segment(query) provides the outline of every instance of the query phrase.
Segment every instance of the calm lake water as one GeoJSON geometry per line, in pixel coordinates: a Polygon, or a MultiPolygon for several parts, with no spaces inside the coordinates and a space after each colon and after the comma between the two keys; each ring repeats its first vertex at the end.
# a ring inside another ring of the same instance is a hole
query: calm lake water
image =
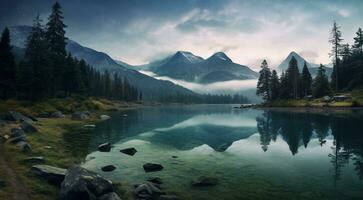
{"type": "MultiPolygon", "coordinates": [[[[87,153],[84,166],[99,173],[113,181],[131,185],[140,183],[150,177],[160,177],[164,181],[163,185],[166,191],[177,193],[185,199],[333,199],[363,199],[363,111],[355,110],[322,112],[291,110],[272,110],[234,109],[232,105],[193,105],[189,106],[170,106],[147,108],[119,113],[114,113],[111,120],[101,123],[86,137],[81,137],[82,143],[72,150],[76,154],[87,153]],[[215,187],[193,188],[190,181],[201,175],[216,177],[219,181],[215,187]],[[145,173],[141,165],[148,162],[159,163],[164,166],[164,171],[145,173]],[[108,141],[114,145],[110,153],[97,152],[98,144],[108,141]],[[133,156],[122,154],[119,149],[134,147],[139,151],[133,156]],[[100,168],[111,163],[118,168],[112,172],[102,172],[100,168]],[[127,117],[122,116],[126,113],[127,117]]],[[[70,143],[80,144],[72,139],[68,139],[70,143]]]]}

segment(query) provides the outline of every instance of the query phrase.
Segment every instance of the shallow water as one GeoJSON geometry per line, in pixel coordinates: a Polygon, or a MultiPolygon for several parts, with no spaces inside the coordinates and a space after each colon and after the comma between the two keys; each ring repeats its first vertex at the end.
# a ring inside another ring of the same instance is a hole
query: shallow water
{"type": "Polygon", "coordinates": [[[192,105],[190,106],[168,106],[140,109],[114,114],[111,120],[99,124],[96,129],[91,130],[91,137],[81,144],[86,147],[88,153],[84,166],[99,173],[115,182],[120,182],[130,184],[137,184],[150,177],[160,177],[164,182],[163,186],[167,191],[176,193],[186,199],[345,199],[363,199],[363,111],[312,112],[288,110],[274,110],[234,109],[232,105],[192,105]],[[195,178],[203,175],[218,178],[217,186],[202,188],[192,188],[190,182],[195,178]],[[147,162],[160,163],[165,167],[162,171],[149,173],[144,172],[142,165],[147,162]],[[114,145],[110,153],[97,152],[97,145],[109,141],[114,145]],[[138,151],[133,157],[120,153],[119,149],[135,147],[138,151]],[[110,164],[114,165],[118,168],[112,172],[102,172],[99,168],[110,164]],[[126,113],[127,117],[122,116],[126,113]]]}

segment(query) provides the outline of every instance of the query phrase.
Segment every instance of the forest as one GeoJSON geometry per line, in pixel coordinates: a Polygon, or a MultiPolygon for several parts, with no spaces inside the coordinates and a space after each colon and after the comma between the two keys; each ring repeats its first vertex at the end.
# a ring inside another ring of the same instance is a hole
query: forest
{"type": "Polygon", "coordinates": [[[333,72],[330,78],[326,76],[324,67],[321,63],[320,65],[317,76],[313,78],[309,71],[306,63],[305,63],[301,73],[299,70],[297,61],[293,56],[289,63],[288,69],[279,76],[275,70],[271,71],[266,60],[262,61],[259,79],[258,81],[256,94],[261,96],[266,102],[271,102],[283,99],[301,99],[307,97],[320,98],[326,96],[330,96],[334,94],[348,92],[363,86],[363,32],[361,28],[358,29],[354,38],[354,44],[343,43],[342,33],[339,27],[335,21],[334,23],[329,41],[332,45],[331,53],[329,54],[333,62],[333,72]]]}

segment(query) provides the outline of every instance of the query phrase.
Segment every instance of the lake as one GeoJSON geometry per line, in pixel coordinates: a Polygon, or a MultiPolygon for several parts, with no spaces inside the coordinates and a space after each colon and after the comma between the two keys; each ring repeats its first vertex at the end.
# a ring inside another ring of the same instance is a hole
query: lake
{"type": "Polygon", "coordinates": [[[83,166],[88,168],[115,182],[131,185],[140,183],[150,177],[159,177],[164,181],[163,188],[169,192],[174,192],[186,199],[334,199],[363,199],[363,111],[355,110],[320,111],[299,109],[273,109],[267,110],[245,109],[237,109],[230,105],[192,105],[184,106],[176,105],[138,109],[113,114],[111,119],[99,124],[85,136],[80,136],[79,141],[65,137],[70,143],[79,144],[72,148],[75,154],[87,153],[83,166]],[[210,176],[218,179],[218,184],[214,186],[198,188],[191,186],[191,181],[200,176],[210,176]],[[145,173],[142,166],[147,162],[163,164],[164,170],[157,172],[145,173]],[[104,142],[111,142],[113,147],[110,153],[97,152],[97,146],[104,142]],[[134,147],[138,152],[133,156],[120,153],[119,149],[134,147]],[[114,172],[102,172],[101,167],[111,164],[117,167],[114,172]]]}

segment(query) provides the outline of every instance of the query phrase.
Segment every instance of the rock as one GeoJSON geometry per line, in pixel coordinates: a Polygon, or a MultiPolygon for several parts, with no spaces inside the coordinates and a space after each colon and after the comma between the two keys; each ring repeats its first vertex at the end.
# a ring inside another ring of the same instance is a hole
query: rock
{"type": "Polygon", "coordinates": [[[44,157],[38,156],[40,157],[29,157],[23,160],[26,162],[35,163],[44,163],[45,161],[44,157]]]}
{"type": "Polygon", "coordinates": [[[330,102],[331,100],[332,99],[328,96],[325,96],[322,98],[324,102],[330,102]]]}
{"type": "Polygon", "coordinates": [[[98,150],[101,152],[110,152],[111,148],[111,144],[109,143],[105,143],[103,144],[102,144],[98,146],[98,150]]]}
{"type": "Polygon", "coordinates": [[[31,152],[32,150],[31,146],[28,142],[24,141],[21,141],[16,144],[16,145],[21,151],[26,152],[31,152]]]}
{"type": "Polygon", "coordinates": [[[97,126],[92,124],[90,125],[84,125],[85,128],[95,128],[97,126]]]}
{"type": "Polygon", "coordinates": [[[115,192],[111,192],[113,193],[110,193],[103,195],[102,196],[97,199],[99,200],[121,200],[121,199],[115,192]]]}
{"type": "Polygon", "coordinates": [[[100,119],[103,120],[107,120],[111,118],[110,116],[106,115],[100,115],[100,119]]]}
{"type": "Polygon", "coordinates": [[[101,168],[103,170],[101,171],[108,172],[113,171],[117,168],[116,167],[112,165],[109,165],[105,166],[101,168]]]}
{"type": "Polygon", "coordinates": [[[172,158],[178,158],[178,156],[172,156],[172,158]]]}
{"type": "Polygon", "coordinates": [[[134,192],[137,197],[145,198],[149,198],[154,197],[153,199],[155,199],[155,196],[159,196],[161,194],[165,194],[161,190],[152,183],[150,182],[145,182],[139,185],[135,188],[134,192]]]}
{"type": "Polygon", "coordinates": [[[50,117],[55,118],[65,118],[65,116],[61,111],[57,111],[52,113],[51,112],[50,117]]]}
{"type": "Polygon", "coordinates": [[[25,131],[24,133],[23,129],[19,128],[12,128],[10,132],[10,138],[13,138],[21,136],[26,136],[25,131]]]}
{"type": "Polygon", "coordinates": [[[44,146],[45,149],[52,149],[52,147],[50,146],[44,146]]]}
{"type": "Polygon", "coordinates": [[[151,177],[153,178],[148,178],[147,181],[153,183],[158,184],[162,184],[163,183],[161,178],[157,177],[151,177]]]}
{"type": "Polygon", "coordinates": [[[182,198],[177,197],[179,196],[173,195],[161,195],[158,200],[179,200],[182,198]]]}
{"type": "Polygon", "coordinates": [[[29,133],[34,132],[38,132],[37,128],[32,124],[28,122],[24,121],[23,121],[21,125],[21,127],[25,132],[29,133]]]}
{"type": "Polygon", "coordinates": [[[73,113],[71,117],[73,120],[81,120],[89,118],[89,116],[83,112],[78,111],[74,113],[73,113]]]}
{"type": "Polygon", "coordinates": [[[124,117],[125,117],[129,116],[126,114],[121,115],[124,117]]]}
{"type": "Polygon", "coordinates": [[[95,173],[83,168],[79,166],[75,166],[68,169],[66,173],[65,178],[61,185],[60,194],[60,200],[97,200],[101,198],[111,197],[117,194],[111,194],[114,190],[111,182],[105,179],[99,175],[95,173]]]}
{"type": "Polygon", "coordinates": [[[26,140],[26,136],[25,135],[21,135],[21,136],[10,138],[8,141],[9,143],[16,144],[23,141],[25,142],[26,140]]]}
{"type": "Polygon", "coordinates": [[[35,165],[31,168],[30,172],[34,174],[41,178],[46,180],[50,183],[58,186],[61,184],[65,177],[66,171],[66,169],[55,167],[47,165],[35,165]]]}
{"type": "Polygon", "coordinates": [[[134,148],[128,148],[120,150],[120,152],[128,155],[132,156],[138,151],[134,148]]]}
{"type": "Polygon", "coordinates": [[[163,169],[163,166],[159,164],[149,163],[147,163],[143,165],[144,171],[146,172],[150,172],[159,171],[163,169]]]}
{"type": "Polygon", "coordinates": [[[34,121],[28,117],[25,116],[18,112],[13,111],[9,111],[8,113],[2,116],[3,121],[4,120],[13,121],[17,121],[21,122],[25,121],[29,123],[31,123],[34,121]]]}
{"type": "Polygon", "coordinates": [[[201,176],[196,179],[192,181],[192,186],[198,186],[196,187],[203,186],[213,186],[217,184],[218,183],[218,179],[217,179],[213,177],[201,176]]]}

